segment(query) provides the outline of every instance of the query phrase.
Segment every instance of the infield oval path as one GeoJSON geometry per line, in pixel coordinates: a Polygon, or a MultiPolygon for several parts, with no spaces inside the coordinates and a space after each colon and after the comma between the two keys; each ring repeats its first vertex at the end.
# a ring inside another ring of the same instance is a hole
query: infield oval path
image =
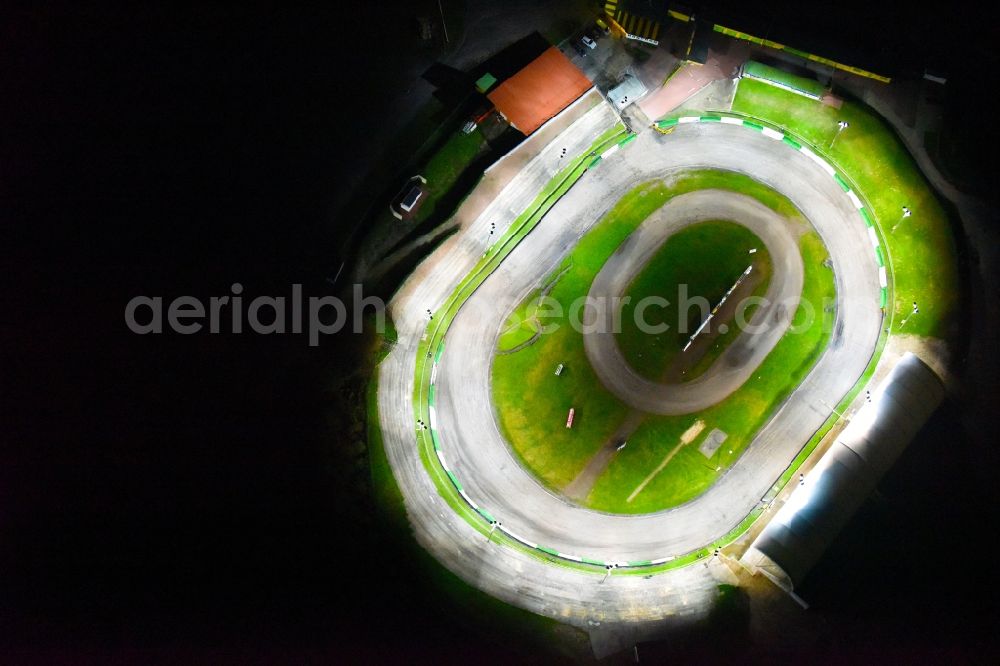
{"type": "Polygon", "coordinates": [[[696,379],[682,384],[663,384],[644,378],[627,362],[617,343],[614,324],[618,316],[613,307],[589,307],[584,322],[584,344],[588,359],[604,386],[628,405],[645,412],[669,415],[687,414],[705,409],[724,400],[748,379],[788,329],[800,298],[803,282],[803,264],[796,240],[784,218],[751,197],[730,191],[707,189],[676,196],[652,214],[612,254],[594,279],[588,297],[598,304],[610,304],[623,295],[638,274],[672,235],[690,225],[707,220],[726,220],[746,227],[758,236],[767,248],[772,259],[773,273],[762,303],[754,312],[747,326],[706,371],[696,379]]]}

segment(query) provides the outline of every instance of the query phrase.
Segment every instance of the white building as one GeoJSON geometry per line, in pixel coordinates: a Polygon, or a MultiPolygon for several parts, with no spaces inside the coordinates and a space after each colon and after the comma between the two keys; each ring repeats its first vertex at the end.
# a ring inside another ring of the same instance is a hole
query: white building
{"type": "Polygon", "coordinates": [[[800,484],[740,560],[754,573],[760,572],[790,593],[802,581],[837,535],[876,487],[882,476],[888,471],[943,400],[945,392],[942,382],[932,370],[913,354],[906,353],[885,380],[870,395],[869,399],[809,473],[791,482],[800,484]]]}
{"type": "Polygon", "coordinates": [[[626,73],[624,80],[612,89],[608,91],[607,96],[609,100],[616,108],[620,110],[642,98],[647,93],[647,89],[643,83],[636,77],[626,73]]]}

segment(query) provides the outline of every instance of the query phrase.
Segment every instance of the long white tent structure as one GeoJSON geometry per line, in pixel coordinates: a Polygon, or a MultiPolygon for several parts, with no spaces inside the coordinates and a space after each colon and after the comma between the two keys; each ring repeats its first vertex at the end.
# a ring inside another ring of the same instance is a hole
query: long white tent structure
{"type": "Polygon", "coordinates": [[[914,354],[906,353],[840,435],[830,449],[804,478],[783,506],[740,560],[752,571],[762,573],[790,593],[802,581],[840,531],[875,488],[882,476],[888,471],[943,400],[945,392],[942,382],[934,372],[914,354]]]}

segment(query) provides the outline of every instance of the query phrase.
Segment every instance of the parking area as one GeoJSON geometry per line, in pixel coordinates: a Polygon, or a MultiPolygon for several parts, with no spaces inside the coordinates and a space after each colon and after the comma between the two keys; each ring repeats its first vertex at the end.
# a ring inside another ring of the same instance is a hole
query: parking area
{"type": "Polygon", "coordinates": [[[579,31],[558,46],[573,63],[591,80],[604,96],[630,76],[639,80],[649,93],[657,91],[679,64],[679,60],[671,51],[671,45],[682,37],[676,30],[665,32],[663,40],[658,47],[605,34],[592,22],[586,29],[579,31]],[[590,40],[590,45],[584,43],[584,39],[590,40]]]}

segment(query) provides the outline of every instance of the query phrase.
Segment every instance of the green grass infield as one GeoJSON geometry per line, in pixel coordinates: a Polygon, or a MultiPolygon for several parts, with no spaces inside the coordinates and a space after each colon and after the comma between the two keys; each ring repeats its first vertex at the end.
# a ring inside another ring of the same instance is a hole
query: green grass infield
{"type": "MultiPolygon", "coordinates": [[[[682,350],[700,323],[701,310],[695,306],[687,309],[684,326],[680,326],[679,290],[683,284],[689,298],[702,297],[713,306],[718,303],[752,262],[757,271],[756,278],[760,280],[748,296],[763,296],[768,286],[771,272],[770,255],[760,239],[748,229],[732,222],[719,220],[702,222],[681,230],[671,236],[637,275],[623,295],[631,299],[622,306],[621,331],[616,336],[618,344],[628,362],[640,375],[655,381],[661,380],[670,363],[682,350]],[[668,303],[662,307],[646,307],[637,318],[636,308],[648,297],[663,297],[668,303]],[[639,320],[651,327],[669,326],[661,335],[642,330],[639,320]]],[[[698,363],[685,376],[688,381],[702,374],[740,332],[735,327],[719,337],[698,363]]],[[[748,307],[747,318],[753,314],[748,307]]]]}

